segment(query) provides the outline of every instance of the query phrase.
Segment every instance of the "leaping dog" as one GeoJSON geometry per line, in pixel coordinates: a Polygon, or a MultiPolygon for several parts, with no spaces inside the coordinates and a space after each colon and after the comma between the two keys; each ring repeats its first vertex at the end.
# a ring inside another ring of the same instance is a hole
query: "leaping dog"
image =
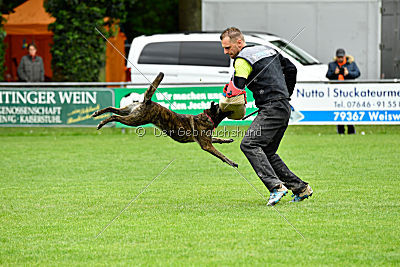
{"type": "Polygon", "coordinates": [[[133,103],[121,108],[108,107],[93,113],[91,117],[96,117],[107,112],[112,112],[121,116],[113,115],[100,122],[96,129],[100,130],[107,123],[115,121],[122,123],[129,126],[139,126],[151,123],[159,128],[174,140],[182,143],[193,142],[197,142],[202,149],[217,157],[231,166],[238,167],[238,164],[229,159],[216,149],[212,143],[231,143],[234,139],[224,139],[212,137],[212,130],[217,127],[222,120],[230,115],[230,112],[222,112],[218,104],[212,102],[210,109],[203,110],[205,111],[197,115],[179,114],[172,111],[151,100],[153,95],[165,75],[161,71],[145,93],[143,102],[134,101],[133,103]]]}

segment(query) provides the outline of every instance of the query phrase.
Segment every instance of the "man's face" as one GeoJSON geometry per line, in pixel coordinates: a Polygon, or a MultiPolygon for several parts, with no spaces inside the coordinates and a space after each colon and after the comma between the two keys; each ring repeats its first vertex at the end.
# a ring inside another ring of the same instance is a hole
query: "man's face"
{"type": "Polygon", "coordinates": [[[340,63],[342,63],[344,60],[344,56],[338,56],[337,58],[337,62],[340,63]]]}
{"type": "Polygon", "coordinates": [[[221,40],[221,43],[224,50],[224,54],[228,54],[232,59],[235,58],[243,47],[244,46],[244,42],[241,39],[233,40],[230,39],[229,36],[227,36],[221,40]]]}
{"type": "Polygon", "coordinates": [[[37,50],[34,46],[30,46],[29,48],[29,52],[30,56],[35,57],[37,50]]]}

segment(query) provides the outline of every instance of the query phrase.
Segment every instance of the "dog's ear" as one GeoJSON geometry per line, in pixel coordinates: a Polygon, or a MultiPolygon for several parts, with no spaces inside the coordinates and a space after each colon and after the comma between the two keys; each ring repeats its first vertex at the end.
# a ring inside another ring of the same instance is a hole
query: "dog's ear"
{"type": "Polygon", "coordinates": [[[211,106],[210,110],[215,114],[217,114],[220,109],[219,106],[219,104],[214,102],[211,102],[211,106]]]}
{"type": "Polygon", "coordinates": [[[146,103],[150,101],[151,99],[151,98],[161,82],[164,76],[165,75],[161,72],[160,72],[155,79],[148,89],[146,91],[144,95],[144,99],[143,102],[146,103]]]}
{"type": "Polygon", "coordinates": [[[213,100],[211,103],[210,110],[217,110],[218,108],[218,104],[216,104],[213,100]]]}

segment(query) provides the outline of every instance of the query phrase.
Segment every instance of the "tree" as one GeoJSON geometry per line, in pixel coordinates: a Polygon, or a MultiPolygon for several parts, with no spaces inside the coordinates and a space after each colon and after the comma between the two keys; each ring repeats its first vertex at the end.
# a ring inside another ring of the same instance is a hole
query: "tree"
{"type": "Polygon", "coordinates": [[[179,30],[182,31],[201,31],[201,0],[179,0],[179,30]]]}
{"type": "Polygon", "coordinates": [[[178,0],[154,0],[150,1],[140,0],[132,1],[126,6],[129,12],[125,22],[121,24],[121,28],[129,41],[140,35],[147,35],[159,33],[169,33],[178,31],[178,25],[179,21],[178,16],[178,0]]]}
{"type": "Polygon", "coordinates": [[[111,25],[119,20],[124,21],[127,14],[125,3],[127,1],[113,0],[46,0],[45,5],[46,11],[56,18],[55,22],[49,25],[49,29],[54,33],[53,40],[53,44],[51,49],[52,57],[53,80],[58,81],[98,81],[100,70],[104,65],[105,61],[105,41],[94,28],[96,27],[108,37],[113,34],[111,25]],[[105,20],[106,17],[110,18],[105,20]]]}

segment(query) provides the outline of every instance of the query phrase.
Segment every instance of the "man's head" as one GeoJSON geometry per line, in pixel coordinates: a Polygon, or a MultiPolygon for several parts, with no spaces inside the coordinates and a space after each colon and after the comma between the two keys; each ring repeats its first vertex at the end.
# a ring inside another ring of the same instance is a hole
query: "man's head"
{"type": "Polygon", "coordinates": [[[28,45],[28,50],[29,54],[31,57],[35,57],[36,56],[37,48],[35,44],[33,43],[32,43],[28,45]]]}
{"type": "Polygon", "coordinates": [[[337,61],[338,63],[342,63],[344,61],[345,57],[345,50],[341,48],[339,48],[338,50],[337,48],[336,55],[337,61]]]}
{"type": "Polygon", "coordinates": [[[230,27],[223,31],[221,35],[220,36],[222,46],[224,49],[224,53],[229,55],[231,58],[235,58],[241,50],[246,44],[242,33],[239,29],[234,27],[230,27]]]}

